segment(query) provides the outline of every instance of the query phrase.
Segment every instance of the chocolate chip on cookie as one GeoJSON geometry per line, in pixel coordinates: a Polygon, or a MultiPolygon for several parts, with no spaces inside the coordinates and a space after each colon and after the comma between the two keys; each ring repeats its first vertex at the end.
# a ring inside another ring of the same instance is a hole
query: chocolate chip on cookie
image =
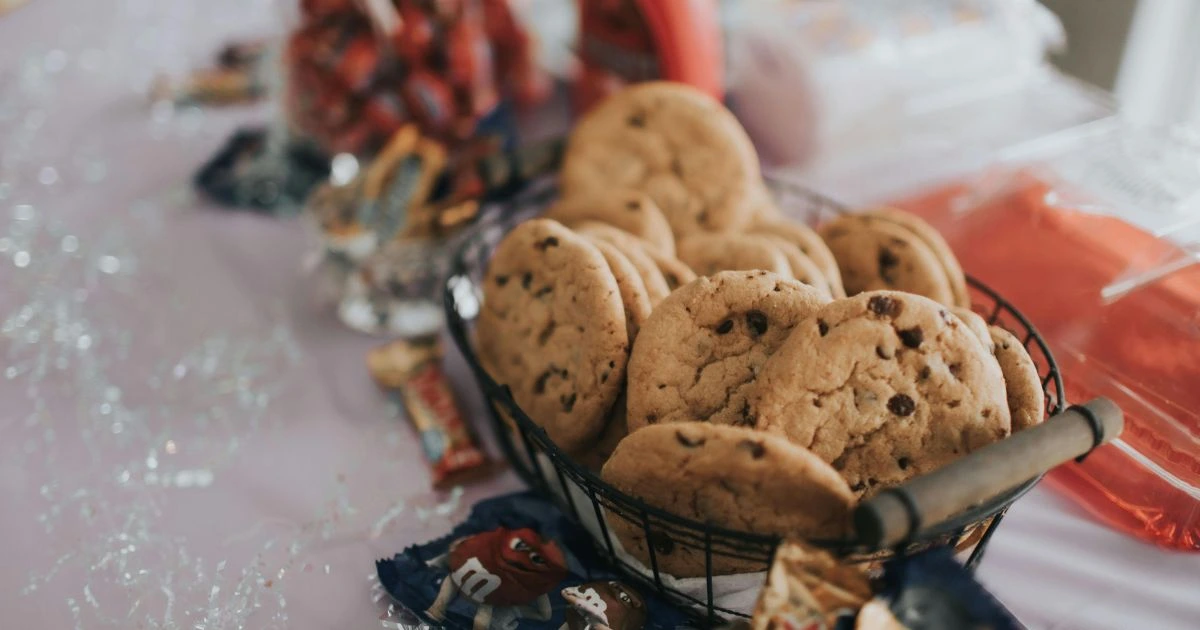
{"type": "Polygon", "coordinates": [[[945,306],[920,296],[895,292],[871,292],[832,302],[795,327],[788,339],[763,365],[750,397],[750,412],[756,417],[759,428],[781,433],[799,445],[809,448],[840,471],[857,494],[870,494],[936,468],[1009,434],[1010,416],[999,366],[964,324],[952,316],[944,316],[945,306]]]}
{"type": "Polygon", "coordinates": [[[731,113],[720,102],[686,85],[668,82],[647,82],[625,88],[594,107],[577,125],[571,134],[560,177],[566,195],[627,187],[647,194],[665,215],[676,237],[699,231],[724,231],[740,228],[750,220],[754,202],[762,187],[758,158],[748,136],[731,113]]]}
{"type": "Polygon", "coordinates": [[[629,427],[633,430],[655,423],[702,420],[720,424],[755,425],[746,400],[764,361],[783,343],[795,325],[828,301],[812,288],[793,280],[762,271],[730,271],[700,278],[679,289],[657,306],[644,324],[632,351],[628,371],[629,427]]]}
{"type": "Polygon", "coordinates": [[[517,404],[562,448],[571,451],[592,442],[602,429],[623,385],[629,347],[625,310],[618,285],[602,253],[583,238],[555,221],[539,219],[517,225],[499,244],[491,260],[484,282],[484,300],[477,322],[476,334],[481,359],[499,385],[508,385],[517,404]]]}
{"type": "MultiPolygon", "coordinates": [[[[721,527],[769,535],[793,535],[814,539],[833,540],[845,537],[853,495],[845,482],[830,466],[810,452],[782,438],[741,427],[687,422],[647,427],[630,433],[618,446],[602,470],[602,478],[622,492],[636,496],[651,505],[691,519],[721,527]]],[[[658,570],[679,577],[705,575],[705,554],[701,545],[667,544],[652,539],[658,570]]],[[[650,567],[649,546],[642,525],[610,512],[606,520],[626,551],[650,567]]],[[[764,567],[754,562],[713,554],[712,573],[719,574],[758,570],[764,567]]]]}

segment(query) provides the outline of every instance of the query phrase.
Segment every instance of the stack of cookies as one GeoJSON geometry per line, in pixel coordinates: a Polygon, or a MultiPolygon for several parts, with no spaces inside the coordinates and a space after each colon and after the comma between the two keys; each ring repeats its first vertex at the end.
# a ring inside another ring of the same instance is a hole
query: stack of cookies
{"type": "MultiPolygon", "coordinates": [[[[971,312],[963,272],[939,234],[919,218],[889,209],[840,218],[816,230],[780,217],[770,202],[745,135],[719,103],[675,84],[644,84],[624,91],[594,110],[572,137],[563,170],[563,198],[542,217],[519,225],[498,245],[487,272],[476,332],[480,363],[557,445],[619,490],[689,519],[755,533],[829,540],[845,538],[855,502],[940,466],[1042,419],[1044,406],[1038,371],[1020,341],[971,312]]],[[[706,573],[704,550],[655,541],[657,569],[683,578],[706,573]]],[[[650,549],[642,525],[611,514],[608,523],[627,551],[649,565],[650,549]]],[[[714,555],[714,574],[761,569],[760,564],[714,555]]]]}

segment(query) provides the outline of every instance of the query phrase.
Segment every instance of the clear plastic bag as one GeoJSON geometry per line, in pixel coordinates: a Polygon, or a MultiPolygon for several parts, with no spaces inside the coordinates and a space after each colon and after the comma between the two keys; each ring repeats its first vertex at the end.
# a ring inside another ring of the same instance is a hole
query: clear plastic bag
{"type": "Polygon", "coordinates": [[[1009,151],[997,167],[900,204],[929,218],[949,240],[966,269],[1017,303],[1050,342],[1064,374],[1069,398],[1075,402],[1105,395],[1124,408],[1126,429],[1119,441],[1093,452],[1084,462],[1062,466],[1047,479],[1112,527],[1167,548],[1200,551],[1200,366],[1200,137],[1190,131],[1134,128],[1111,120],[1048,137],[1009,151]]]}

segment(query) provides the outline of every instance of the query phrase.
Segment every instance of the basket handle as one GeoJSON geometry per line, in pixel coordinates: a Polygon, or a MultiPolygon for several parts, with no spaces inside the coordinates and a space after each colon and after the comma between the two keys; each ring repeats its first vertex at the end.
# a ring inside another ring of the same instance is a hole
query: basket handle
{"type": "Polygon", "coordinates": [[[1123,429],[1123,413],[1117,405],[1105,398],[1097,398],[1081,406],[1073,406],[1039,424],[987,446],[940,469],[913,479],[897,487],[886,490],[859,505],[854,514],[854,523],[858,540],[874,548],[889,548],[909,541],[925,526],[936,525],[987,499],[1019,485],[1073,458],[1079,461],[1093,449],[1114,439],[1123,429]]]}

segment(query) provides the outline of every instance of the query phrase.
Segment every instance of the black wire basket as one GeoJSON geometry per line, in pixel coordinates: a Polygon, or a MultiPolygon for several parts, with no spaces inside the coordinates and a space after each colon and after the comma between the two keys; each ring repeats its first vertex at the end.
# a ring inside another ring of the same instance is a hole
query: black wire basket
{"type": "MultiPolygon", "coordinates": [[[[569,457],[517,406],[508,388],[497,384],[482,367],[475,352],[473,325],[482,300],[481,289],[490,254],[506,232],[520,222],[541,213],[558,194],[554,182],[546,180],[535,183],[492,212],[463,240],[451,262],[444,295],[448,329],[488,401],[494,430],[506,458],[526,483],[550,498],[591,533],[599,552],[633,583],[693,612],[702,623],[712,625],[724,618],[747,616],[747,593],[761,585],[762,577],[714,575],[713,567],[742,567],[747,571],[765,570],[781,538],[727,529],[672,514],[620,491],[603,481],[596,472],[569,457]],[[658,569],[663,558],[672,554],[694,554],[707,567],[703,577],[678,579],[658,569]],[[641,560],[623,551],[612,530],[614,522],[627,531],[634,528],[645,543],[641,560]]],[[[952,546],[969,555],[964,564],[974,569],[1009,506],[1040,480],[1040,475],[939,523],[925,523],[919,532],[897,548],[873,548],[856,540],[808,541],[852,562],[875,562],[937,546],[952,546]]],[[[1046,400],[1047,417],[1066,408],[1062,378],[1045,340],[1017,309],[982,283],[968,277],[973,309],[990,323],[1004,327],[1021,339],[1037,366],[1046,400]]],[[[780,180],[768,181],[780,208],[791,218],[815,225],[848,211],[840,204],[795,184],[780,180]]]]}

